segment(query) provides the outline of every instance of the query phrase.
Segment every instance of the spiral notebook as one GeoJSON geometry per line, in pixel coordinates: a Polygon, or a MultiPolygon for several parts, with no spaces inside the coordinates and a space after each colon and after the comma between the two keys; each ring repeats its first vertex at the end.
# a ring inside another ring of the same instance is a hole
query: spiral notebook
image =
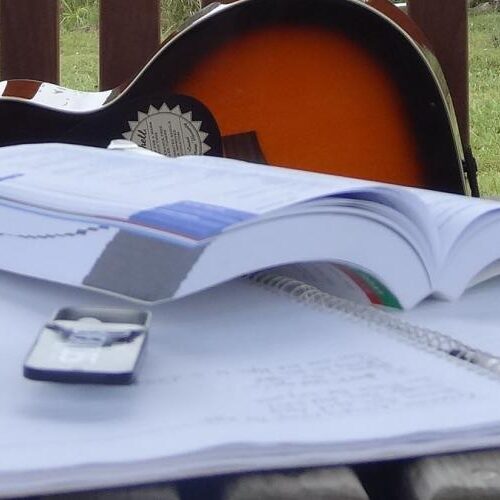
{"type": "MultiPolygon", "coordinates": [[[[395,311],[386,310],[350,301],[327,293],[308,283],[270,272],[265,271],[249,276],[252,281],[265,287],[270,291],[282,294],[297,302],[318,309],[344,315],[355,321],[361,321],[372,327],[381,329],[417,346],[451,356],[478,367],[500,377],[500,336],[497,331],[499,324],[494,325],[496,335],[492,339],[490,335],[483,335],[481,340],[474,335],[478,327],[478,317],[474,320],[472,325],[464,325],[464,318],[456,319],[464,301],[445,303],[441,301],[429,300],[414,311],[399,314],[395,311]],[[438,330],[435,325],[439,325],[444,331],[438,330]],[[443,333],[450,328],[453,333],[443,333]]],[[[494,303],[486,301],[488,308],[494,307],[494,303]]],[[[485,300],[476,307],[485,307],[485,300]]],[[[475,297],[475,291],[471,291],[468,295],[475,297]]],[[[485,324],[480,324],[481,330],[485,331],[485,324]]]]}
{"type": "MultiPolygon", "coordinates": [[[[121,387],[57,384],[23,380],[20,368],[39,327],[57,309],[65,305],[124,306],[119,299],[4,273],[0,275],[0,313],[4,327],[0,357],[0,450],[0,497],[8,497],[119,486],[222,473],[359,462],[500,445],[500,379],[494,370],[484,369],[478,350],[466,350],[481,334],[483,312],[490,311],[489,326],[499,324],[500,312],[494,305],[500,289],[500,281],[486,283],[468,292],[458,304],[429,302],[410,312],[391,314],[340,300],[302,283],[266,273],[222,285],[179,301],[154,307],[149,348],[136,385],[121,387]],[[476,326],[468,338],[463,330],[455,342],[445,320],[448,315],[450,328],[458,310],[463,324],[476,326]]],[[[489,345],[485,334],[481,352],[489,345]]]]}

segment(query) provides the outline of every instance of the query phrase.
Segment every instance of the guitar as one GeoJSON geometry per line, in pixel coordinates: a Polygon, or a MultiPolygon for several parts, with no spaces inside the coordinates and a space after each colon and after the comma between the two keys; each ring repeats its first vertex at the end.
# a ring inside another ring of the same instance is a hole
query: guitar
{"type": "MultiPolygon", "coordinates": [[[[197,14],[181,29],[169,38],[139,74],[118,88],[105,92],[85,93],[31,80],[15,80],[0,83],[0,145],[53,141],[105,146],[113,139],[126,138],[150,149],[172,156],[183,154],[208,154],[249,160],[278,165],[461,193],[466,191],[464,172],[465,161],[449,93],[441,72],[421,33],[409,19],[387,0],[238,0],[225,4],[211,4],[197,14]]],[[[475,173],[468,171],[469,182],[475,173]]]]}

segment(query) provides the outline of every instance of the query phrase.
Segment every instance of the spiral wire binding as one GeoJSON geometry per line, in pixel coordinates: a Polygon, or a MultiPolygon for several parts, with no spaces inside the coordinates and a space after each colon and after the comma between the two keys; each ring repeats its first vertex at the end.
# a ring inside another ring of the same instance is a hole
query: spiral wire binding
{"type": "Polygon", "coordinates": [[[251,281],[272,291],[285,295],[302,304],[310,306],[320,310],[334,311],[392,332],[412,343],[433,351],[437,351],[485,369],[496,376],[500,376],[500,358],[469,346],[439,331],[419,326],[398,318],[378,308],[357,303],[332,295],[304,282],[267,271],[261,271],[247,276],[251,281]]]}

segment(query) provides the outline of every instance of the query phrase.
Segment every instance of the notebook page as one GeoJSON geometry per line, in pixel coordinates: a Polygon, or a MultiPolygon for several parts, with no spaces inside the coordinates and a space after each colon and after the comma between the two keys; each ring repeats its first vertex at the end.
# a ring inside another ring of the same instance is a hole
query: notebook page
{"type": "Polygon", "coordinates": [[[411,455],[417,450],[457,449],[481,443],[481,431],[500,430],[500,382],[494,381],[340,316],[318,312],[245,282],[235,282],[153,310],[153,325],[146,359],[137,384],[129,387],[74,386],[27,381],[20,376],[23,359],[40,325],[56,308],[70,304],[120,304],[116,301],[82,291],[2,274],[0,286],[0,312],[6,326],[1,357],[0,428],[10,430],[0,434],[0,494],[25,494],[75,487],[95,487],[141,482],[148,478],[172,479],[211,472],[359,460],[411,455]]]}
{"type": "Polygon", "coordinates": [[[415,324],[437,330],[442,333],[450,336],[472,347],[500,357],[500,311],[498,305],[498,299],[500,295],[500,278],[496,277],[467,290],[459,300],[448,302],[436,300],[428,300],[414,310],[401,312],[401,316],[415,324]]]}

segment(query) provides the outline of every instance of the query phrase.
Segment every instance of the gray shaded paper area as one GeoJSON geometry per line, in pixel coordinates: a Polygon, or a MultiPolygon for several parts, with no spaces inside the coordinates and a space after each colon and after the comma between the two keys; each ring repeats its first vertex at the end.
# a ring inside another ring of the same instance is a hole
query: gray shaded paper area
{"type": "Polygon", "coordinates": [[[83,279],[83,284],[95,288],[109,291],[133,298],[146,301],[156,301],[173,297],[184,279],[203,251],[205,246],[191,247],[179,246],[167,241],[123,231],[119,232],[106,247],[88,275],[83,279]]]}

